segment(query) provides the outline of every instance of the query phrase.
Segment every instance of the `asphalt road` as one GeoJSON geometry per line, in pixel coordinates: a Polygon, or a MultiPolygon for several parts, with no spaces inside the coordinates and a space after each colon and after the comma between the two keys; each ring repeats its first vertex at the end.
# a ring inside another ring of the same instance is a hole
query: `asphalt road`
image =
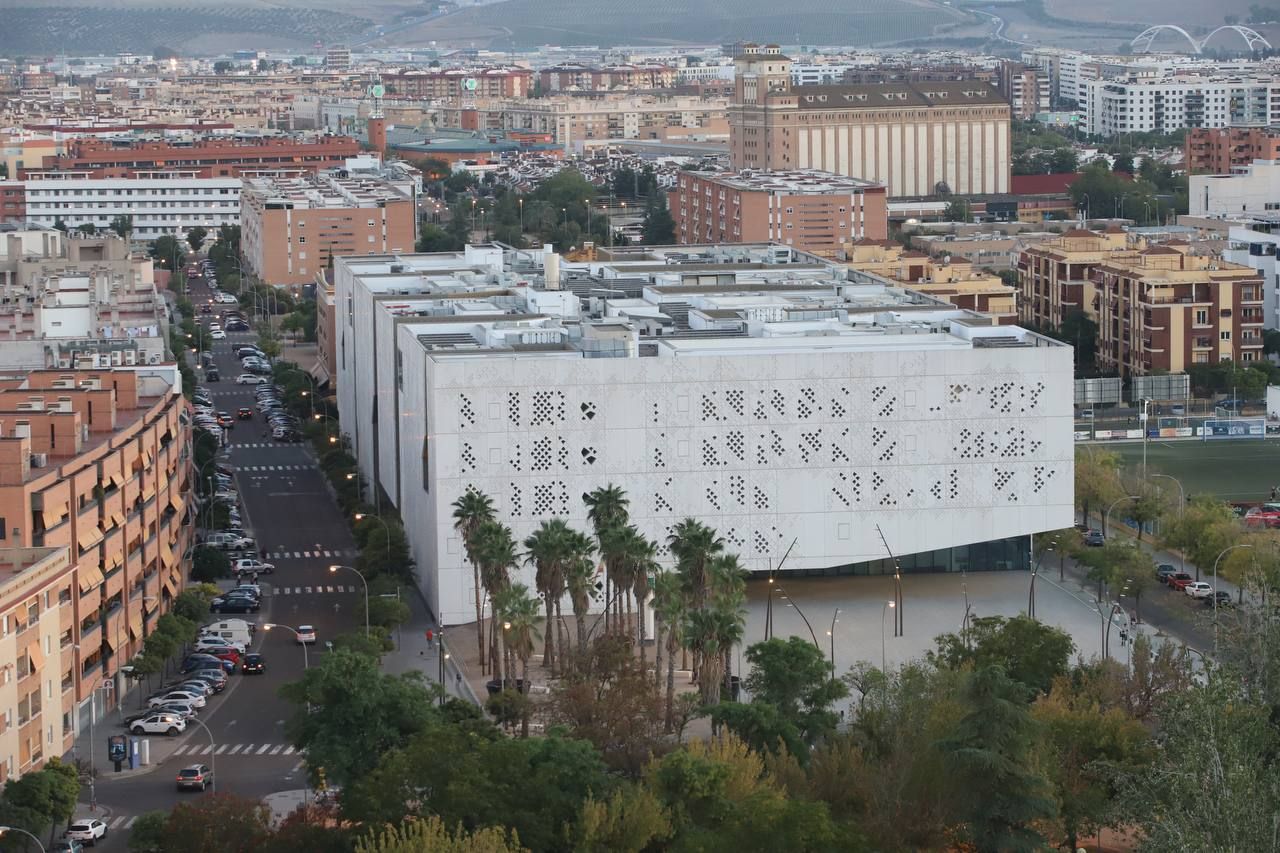
{"type": "MultiPolygon", "coordinates": [[[[329,572],[329,565],[350,563],[356,552],[346,524],[306,444],[277,444],[264,437],[264,423],[256,414],[251,421],[237,421],[222,459],[234,469],[246,524],[276,568],[273,574],[260,577],[265,594],[258,624],[314,625],[318,642],[307,651],[312,665],[325,654],[325,640],[358,627],[363,592],[359,578],[351,571],[329,572]]],[[[294,708],[278,696],[279,685],[300,678],[304,667],[303,650],[289,630],[258,630],[252,649],[266,656],[267,672],[260,676],[232,675],[226,692],[211,699],[199,718],[210,732],[194,725],[174,742],[152,737],[157,755],[174,750],[149,773],[114,779],[102,760],[96,790],[99,813],[112,829],[100,850],[126,850],[129,825],[138,815],[202,795],[177,792],[174,782],[178,769],[194,763],[214,764],[217,790],[255,798],[305,786],[303,759],[285,740],[284,724],[294,708]]],[[[256,332],[230,334],[227,340],[215,342],[213,352],[223,380],[207,387],[219,409],[234,413],[238,407],[254,405],[253,387],[234,385],[234,377],[242,372],[232,348],[256,341],[256,332]]],[[[209,297],[206,285],[194,280],[191,297],[198,304],[209,297]]]]}

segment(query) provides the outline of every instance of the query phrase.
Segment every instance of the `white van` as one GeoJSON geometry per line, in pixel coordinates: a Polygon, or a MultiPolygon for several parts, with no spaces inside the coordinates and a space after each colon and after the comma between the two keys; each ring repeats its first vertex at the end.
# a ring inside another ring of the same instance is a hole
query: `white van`
{"type": "Polygon", "coordinates": [[[247,650],[252,642],[254,634],[254,625],[243,620],[229,620],[211,624],[201,629],[201,636],[219,638],[247,650]]]}

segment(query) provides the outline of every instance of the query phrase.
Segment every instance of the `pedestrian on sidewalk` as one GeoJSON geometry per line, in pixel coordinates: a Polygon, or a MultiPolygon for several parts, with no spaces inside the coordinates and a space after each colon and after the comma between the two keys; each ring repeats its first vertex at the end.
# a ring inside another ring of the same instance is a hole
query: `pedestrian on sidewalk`
{"type": "Polygon", "coordinates": [[[427,629],[425,633],[429,648],[434,648],[434,634],[431,629],[427,629]]]}

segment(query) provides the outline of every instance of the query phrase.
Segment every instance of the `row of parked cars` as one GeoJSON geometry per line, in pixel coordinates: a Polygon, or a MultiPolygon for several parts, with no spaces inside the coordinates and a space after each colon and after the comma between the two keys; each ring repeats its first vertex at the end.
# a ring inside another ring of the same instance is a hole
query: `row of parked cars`
{"type": "Polygon", "coordinates": [[[258,411],[270,427],[272,438],[277,441],[288,442],[296,442],[302,439],[300,420],[289,411],[285,403],[284,392],[277,384],[261,385],[255,390],[258,411]]]}
{"type": "Polygon", "coordinates": [[[1203,581],[1196,581],[1190,573],[1179,570],[1171,564],[1159,564],[1156,569],[1156,577],[1157,581],[1175,591],[1181,591],[1191,598],[1201,600],[1208,606],[1232,606],[1233,602],[1230,594],[1224,591],[1215,591],[1212,585],[1203,581]]]}

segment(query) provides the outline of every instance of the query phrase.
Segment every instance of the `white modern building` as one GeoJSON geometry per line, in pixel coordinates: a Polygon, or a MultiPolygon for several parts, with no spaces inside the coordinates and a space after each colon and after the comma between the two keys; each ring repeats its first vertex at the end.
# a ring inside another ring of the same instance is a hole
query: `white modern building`
{"type": "Polygon", "coordinates": [[[1189,215],[1196,216],[1238,217],[1244,214],[1280,210],[1280,162],[1256,160],[1249,165],[1226,174],[1189,175],[1189,215]]]}
{"type": "Polygon", "coordinates": [[[1072,359],[1071,348],[1028,332],[777,246],[727,246],[634,251],[622,260],[561,265],[558,257],[471,246],[462,254],[337,258],[335,291],[340,419],[364,475],[403,516],[425,595],[445,625],[474,619],[473,577],[451,517],[451,503],[471,488],[487,493],[519,541],[553,515],[587,529],[582,494],[613,482],[627,491],[633,524],[660,544],[686,516],[711,524],[750,570],[767,571],[793,545],[784,572],[892,573],[886,541],[904,572],[1027,568],[1030,534],[1067,527],[1073,520],[1072,359]]]}
{"type": "Polygon", "coordinates": [[[164,235],[180,236],[197,225],[213,231],[222,225],[239,225],[241,179],[225,177],[211,178],[197,177],[197,173],[177,171],[140,172],[135,178],[92,178],[88,172],[33,172],[25,180],[27,221],[52,228],[59,220],[71,229],[89,223],[104,231],[118,215],[132,216],[133,238],[148,240],[164,235]]]}
{"type": "Polygon", "coordinates": [[[1280,248],[1280,210],[1269,213],[1256,212],[1247,217],[1248,224],[1229,227],[1229,246],[1222,251],[1224,260],[1250,267],[1262,274],[1264,299],[1264,328],[1269,329],[1280,329],[1280,265],[1277,261],[1277,253],[1280,248]]]}
{"type": "Polygon", "coordinates": [[[1079,85],[1084,97],[1081,104],[1085,117],[1085,131],[1092,134],[1112,135],[1133,132],[1174,132],[1190,127],[1263,126],[1280,124],[1280,76],[1171,76],[1089,80],[1079,85]]]}

